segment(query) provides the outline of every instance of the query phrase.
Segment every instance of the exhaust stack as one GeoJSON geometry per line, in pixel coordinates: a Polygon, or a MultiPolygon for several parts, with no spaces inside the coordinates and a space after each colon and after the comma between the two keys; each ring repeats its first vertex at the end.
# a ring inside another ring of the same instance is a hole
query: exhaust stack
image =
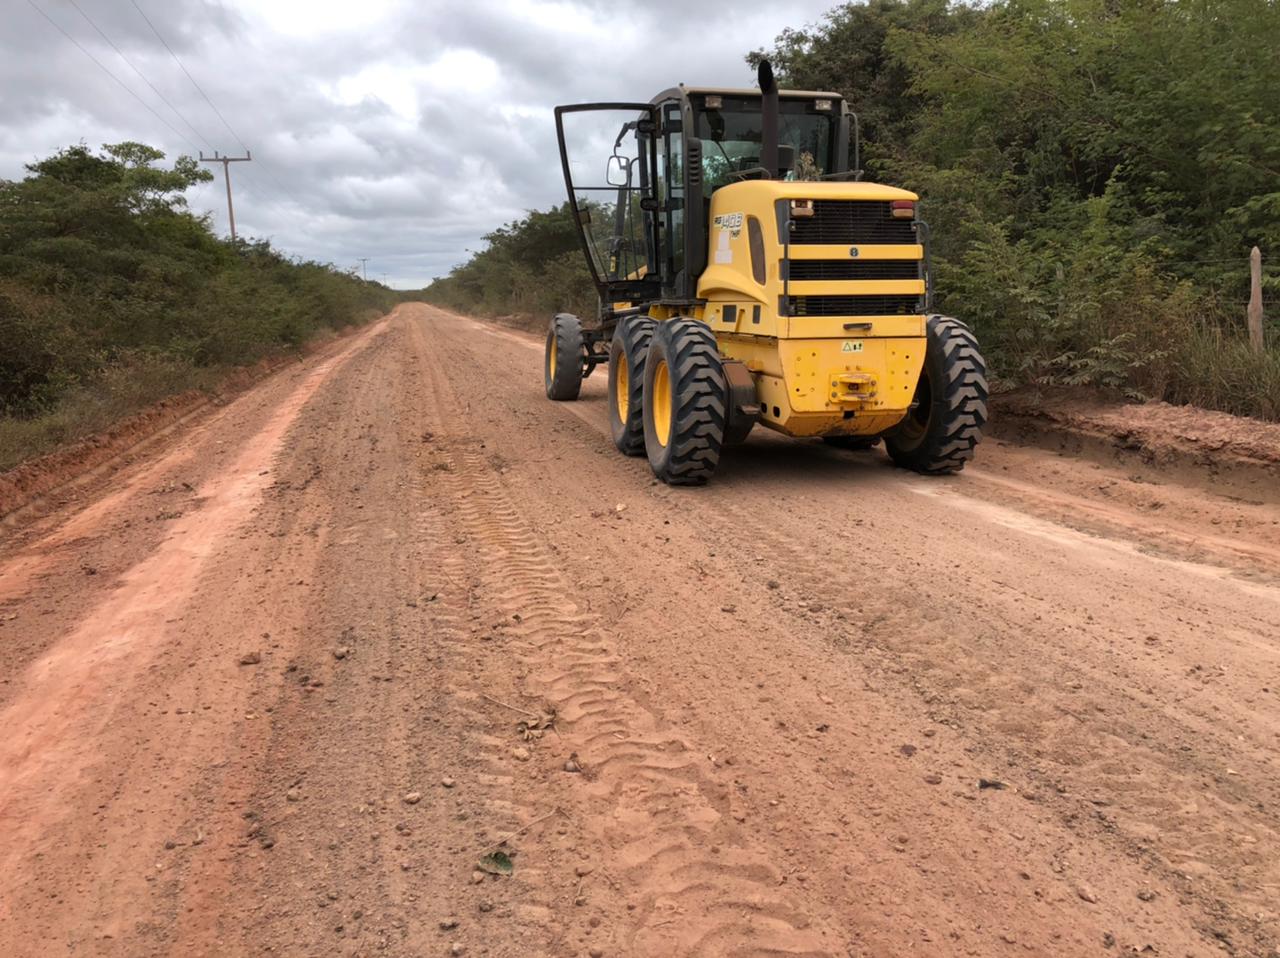
{"type": "Polygon", "coordinates": [[[760,162],[770,178],[776,178],[779,172],[778,129],[779,107],[779,97],[771,63],[767,60],[761,60],[758,69],[758,81],[762,96],[762,138],[760,162]]]}

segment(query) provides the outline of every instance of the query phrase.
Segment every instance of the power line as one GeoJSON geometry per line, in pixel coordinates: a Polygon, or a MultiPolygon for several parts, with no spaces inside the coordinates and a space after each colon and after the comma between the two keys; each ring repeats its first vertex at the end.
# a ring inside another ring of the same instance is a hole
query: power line
{"type": "Polygon", "coordinates": [[[247,152],[248,148],[213,102],[190,73],[177,55],[139,5],[136,0],[130,0],[131,3],[192,84],[235,140],[247,152]]]}
{"type": "MultiPolygon", "coordinates": [[[[133,6],[191,83],[230,134],[247,154],[250,152],[248,147],[231,126],[223,114],[185,66],[174,50],[160,33],[158,29],[135,0],[129,0],[133,6]]],[[[264,163],[259,157],[259,166],[278,191],[286,196],[301,208],[305,205],[285,186],[273,174],[269,165],[264,163]]]]}
{"type": "Polygon", "coordinates": [[[198,152],[196,144],[188,137],[177,129],[100,61],[86,48],[32,0],[27,0],[29,5],[100,68],[172,132],[198,152]]]}
{"type": "Polygon", "coordinates": [[[162,102],[202,141],[213,150],[213,145],[150,81],[142,72],[105,33],[83,10],[75,0],[69,0],[70,4],[118,55],[143,81],[162,102]]]}

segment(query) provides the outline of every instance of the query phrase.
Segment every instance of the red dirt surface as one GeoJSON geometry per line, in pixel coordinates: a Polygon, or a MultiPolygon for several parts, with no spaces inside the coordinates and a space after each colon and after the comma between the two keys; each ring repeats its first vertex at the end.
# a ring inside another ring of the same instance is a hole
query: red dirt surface
{"type": "Polygon", "coordinates": [[[602,374],[588,379],[579,403],[552,404],[541,395],[541,339],[414,305],[277,373],[57,511],[9,530],[0,559],[0,955],[1097,955],[1276,955],[1280,894],[1280,509],[1271,500],[1234,498],[1075,457],[990,440],[963,476],[933,481],[893,469],[881,452],[852,454],[756,432],[703,490],[656,486],[643,462],[619,457],[609,442],[602,374]],[[476,871],[495,848],[511,855],[511,876],[476,871]]]}

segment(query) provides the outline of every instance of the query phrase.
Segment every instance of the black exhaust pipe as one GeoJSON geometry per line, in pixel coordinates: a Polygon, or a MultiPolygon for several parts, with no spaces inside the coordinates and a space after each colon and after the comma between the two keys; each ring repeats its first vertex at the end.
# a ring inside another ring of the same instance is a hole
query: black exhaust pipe
{"type": "Polygon", "coordinates": [[[771,63],[767,60],[762,60],[758,67],[758,81],[762,96],[762,137],[760,163],[770,178],[776,178],[779,172],[778,139],[779,98],[771,63]]]}

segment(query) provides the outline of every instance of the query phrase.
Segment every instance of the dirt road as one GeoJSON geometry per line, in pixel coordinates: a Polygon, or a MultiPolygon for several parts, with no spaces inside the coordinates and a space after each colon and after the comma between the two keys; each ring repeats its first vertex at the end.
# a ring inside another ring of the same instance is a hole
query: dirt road
{"type": "Polygon", "coordinates": [[[655,486],[644,461],[621,458],[608,442],[603,375],[588,379],[581,402],[555,405],[542,398],[539,341],[412,304],[380,324],[280,372],[54,514],[10,528],[0,549],[0,940],[2,955],[909,955],[1280,955],[1280,505],[1210,496],[1030,449],[988,442],[963,477],[931,481],[895,470],[884,459],[754,434],[704,490],[655,486]],[[512,875],[476,871],[495,848],[511,854],[512,875]]]}

